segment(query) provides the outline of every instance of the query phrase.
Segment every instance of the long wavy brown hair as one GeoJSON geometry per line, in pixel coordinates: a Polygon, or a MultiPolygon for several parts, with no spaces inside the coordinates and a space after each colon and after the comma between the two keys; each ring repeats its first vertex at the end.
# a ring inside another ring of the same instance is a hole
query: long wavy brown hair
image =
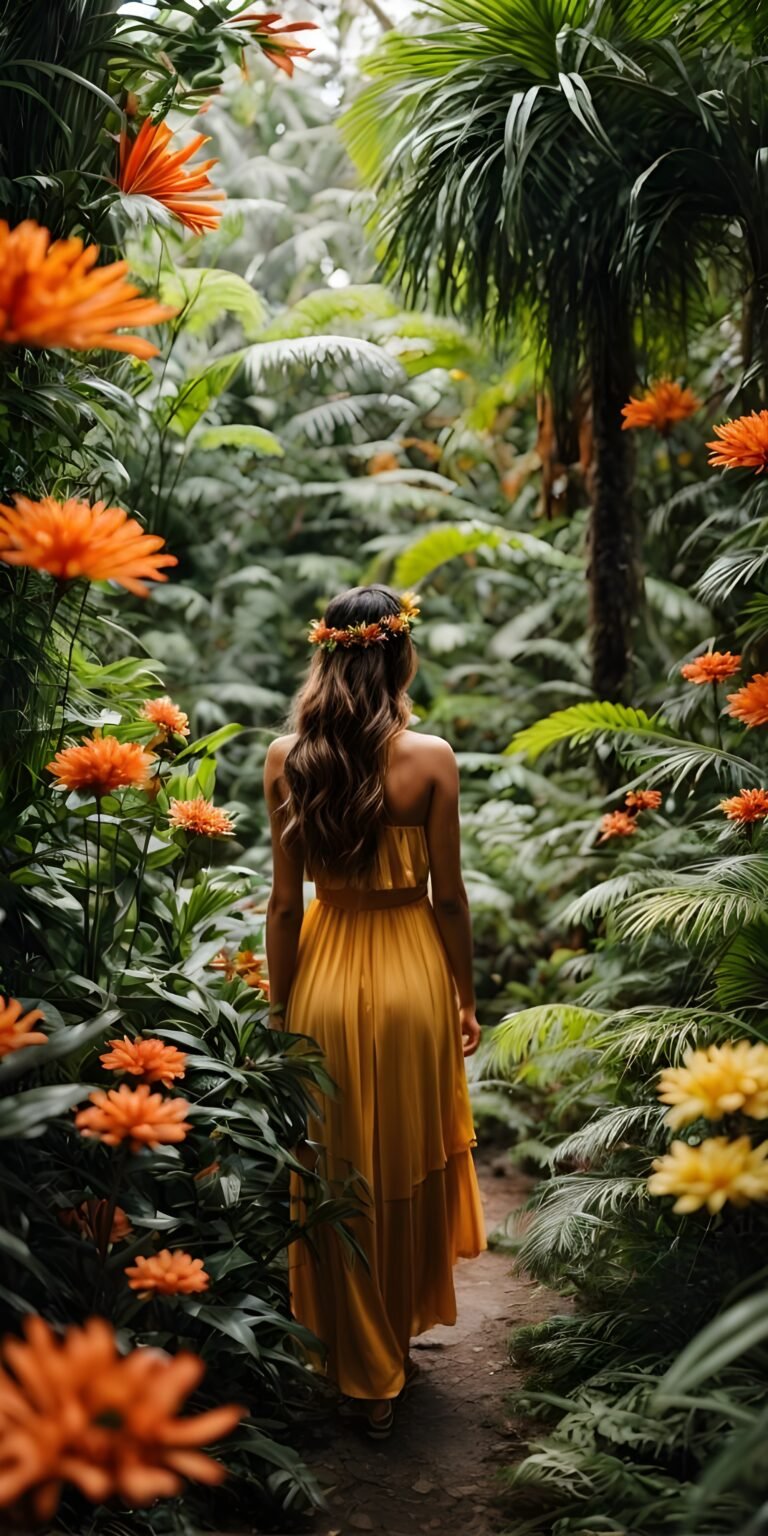
{"type": "MultiPolygon", "coordinates": [[[[298,738],[285,759],[284,773],[288,788],[283,839],[286,845],[303,843],[307,870],[316,876],[331,870],[349,875],[362,874],[372,863],[384,814],[384,782],[389,744],[407,724],[412,709],[406,692],[414,670],[414,653],[410,635],[405,630],[376,645],[317,649],[306,682],[295,699],[291,724],[298,738]]],[[[325,621],[332,629],[369,623],[400,612],[400,599],[386,586],[356,587],[335,597],[326,608],[325,621]]]]}

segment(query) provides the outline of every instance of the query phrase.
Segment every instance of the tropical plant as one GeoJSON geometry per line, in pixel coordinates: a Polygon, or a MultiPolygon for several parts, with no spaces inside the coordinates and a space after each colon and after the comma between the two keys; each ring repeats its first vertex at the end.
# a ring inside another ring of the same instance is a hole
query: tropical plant
{"type": "MultiPolygon", "coordinates": [[[[594,690],[600,698],[626,698],[640,594],[637,541],[632,503],[632,452],[621,415],[637,374],[634,317],[647,314],[652,363],[680,366],[680,319],[702,303],[702,246],[719,237],[727,247],[735,219],[745,230],[746,286],[761,282],[763,202],[754,156],[763,140],[763,110],[754,94],[762,23],[752,7],[729,5],[728,46],[722,48],[723,6],[656,4],[652,7],[565,0],[553,6],[533,0],[511,0],[490,10],[479,0],[436,0],[427,8],[443,25],[415,36],[388,33],[367,67],[374,78],[347,115],[347,138],[359,168],[377,193],[377,218],[386,242],[385,265],[403,277],[410,295],[433,291],[442,303],[491,321],[497,333],[533,329],[552,400],[558,457],[566,466],[579,462],[579,424],[590,409],[593,450],[588,558],[594,690]]],[[[692,395],[683,408],[658,422],[665,430],[696,406],[692,395]]]]}

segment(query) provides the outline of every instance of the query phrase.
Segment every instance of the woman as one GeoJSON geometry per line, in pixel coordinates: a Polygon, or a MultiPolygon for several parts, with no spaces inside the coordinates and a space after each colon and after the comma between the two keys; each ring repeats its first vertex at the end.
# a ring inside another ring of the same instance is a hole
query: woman
{"type": "MultiPolygon", "coordinates": [[[[273,886],[268,907],[267,948],[273,1018],[284,1028],[311,1036],[321,1047],[338,1091],[309,1122],[308,1140],[320,1148],[319,1168],[327,1179],[341,1183],[357,1170],[367,1183],[359,1214],[349,1225],[368,1262],[356,1258],[327,1224],[313,1229],[313,1244],[295,1244],[290,1256],[293,1314],[325,1344],[327,1373],[367,1419],[368,1433],[382,1439],[392,1428],[394,1402],[415,1373],[408,1341],[431,1326],[456,1322],[452,1266],[457,1257],[475,1257],[486,1243],[472,1154],[474,1133],[462,1055],[471,1055],[480,1043],[473,988],[470,916],[461,875],[457,768],[451,748],[441,739],[407,731],[411,711],[407,690],[417,668],[410,630],[419,612],[410,596],[400,599],[383,586],[353,588],[334,599],[309,633],[317,652],[294,708],[293,733],[275,740],[268,752],[264,778],[273,836],[273,886]],[[303,914],[304,869],[315,882],[316,898],[303,914]]],[[[294,1175],[292,1196],[297,1217],[303,1212],[301,1180],[294,1175]]]]}

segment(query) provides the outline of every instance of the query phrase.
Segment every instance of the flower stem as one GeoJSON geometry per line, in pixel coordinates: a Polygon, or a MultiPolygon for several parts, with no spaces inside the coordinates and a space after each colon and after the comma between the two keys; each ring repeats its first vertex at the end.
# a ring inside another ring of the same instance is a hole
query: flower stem
{"type": "Polygon", "coordinates": [[[65,711],[71,677],[74,649],[82,621],[89,590],[89,586],[86,581],[78,611],[71,632],[64,681],[59,706],[61,710],[61,722],[56,749],[57,753],[61,748],[65,732],[65,711]]]}
{"type": "Polygon", "coordinates": [[[96,802],[96,853],[94,886],[95,890],[94,918],[92,933],[92,952],[89,974],[92,980],[97,980],[98,958],[98,942],[101,923],[101,903],[100,874],[102,833],[101,820],[101,797],[97,795],[96,802]]]}
{"type": "Polygon", "coordinates": [[[718,749],[722,750],[722,739],[720,719],[720,711],[717,681],[712,681],[712,692],[714,711],[714,719],[716,738],[716,742],[718,749]]]}
{"type": "Polygon", "coordinates": [[[129,1150],[127,1140],[120,1147],[115,1159],[111,1189],[108,1198],[108,1202],[98,1239],[98,1249],[100,1264],[94,1294],[94,1308],[97,1302],[100,1291],[105,1291],[105,1272],[109,1251],[112,1227],[119,1193],[124,1176],[129,1150]]]}

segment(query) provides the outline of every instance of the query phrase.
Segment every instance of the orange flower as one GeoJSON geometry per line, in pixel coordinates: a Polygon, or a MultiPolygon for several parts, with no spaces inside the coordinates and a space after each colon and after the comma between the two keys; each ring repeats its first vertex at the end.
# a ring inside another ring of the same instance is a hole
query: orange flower
{"type": "Polygon", "coordinates": [[[727,696],[728,707],[726,712],[731,716],[740,720],[749,728],[768,724],[768,673],[756,675],[744,686],[736,692],[727,696]]]}
{"type": "Polygon", "coordinates": [[[683,678],[688,681],[699,685],[720,683],[736,673],[740,670],[742,658],[728,651],[723,653],[715,651],[703,654],[691,662],[683,665],[680,670],[683,678]]]}
{"type": "Polygon", "coordinates": [[[140,1038],[132,1041],[128,1036],[108,1042],[109,1050],[98,1059],[106,1069],[140,1076],[147,1083],[160,1082],[167,1088],[172,1088],[173,1080],[184,1078],[187,1059],[186,1054],[156,1038],[140,1038]]]}
{"type": "Polygon", "coordinates": [[[625,797],[625,806],[637,813],[647,810],[656,810],[660,808],[662,801],[662,795],[660,791],[648,789],[649,790],[629,791],[625,797]]]}
{"type": "Polygon", "coordinates": [[[127,1276],[130,1289],[137,1291],[144,1300],[153,1294],[169,1295],[198,1293],[209,1289],[210,1278],[203,1266],[203,1261],[185,1252],[165,1249],[150,1257],[137,1257],[134,1264],[125,1268],[124,1272],[127,1276]]]}
{"type": "Polygon", "coordinates": [[[78,745],[62,749],[47,767],[47,771],[55,775],[56,783],[54,787],[68,790],[91,791],[95,796],[100,797],[124,786],[144,788],[154,758],[137,743],[120,741],[113,736],[95,736],[78,745]]]}
{"type": "Polygon", "coordinates": [[[367,473],[372,476],[400,469],[400,463],[398,457],[390,451],[381,451],[371,456],[367,465],[367,473]]]}
{"type": "Polygon", "coordinates": [[[700,408],[701,402],[691,390],[670,379],[663,379],[645,391],[641,398],[632,397],[622,409],[623,429],[654,428],[665,435],[674,423],[687,419],[700,408]]]}
{"type": "Polygon", "coordinates": [[[153,123],[149,118],[145,118],[135,139],[131,140],[125,131],[121,134],[118,184],[123,192],[150,197],[164,206],[195,234],[202,234],[207,229],[215,229],[221,220],[222,210],[213,206],[214,200],[225,198],[224,190],[213,187],[206,173],[218,162],[214,159],[207,160],[195,167],[185,168],[185,163],[210,139],[202,134],[195,135],[186,148],[171,152],[167,146],[174,135],[165,123],[153,123]]]}
{"type": "Polygon", "coordinates": [[[0,1507],[7,1508],[29,1494],[37,1522],[50,1522],[58,1506],[63,1483],[73,1486],[93,1504],[103,1504],[117,1495],[133,1508],[179,1494],[186,1478],[217,1485],[227,1476],[224,1467],[198,1449],[229,1434],[246,1411],[235,1405],[220,1406],[191,1418],[176,1417],[188,1396],[199,1384],[205,1369],[201,1359],[186,1351],[172,1357],[160,1349],[141,1347],[120,1356],[113,1327],[101,1318],[90,1318],[83,1327],[69,1327],[60,1338],[40,1316],[24,1319],[24,1339],[5,1336],[0,1367],[0,1507]]]}
{"type": "Polygon", "coordinates": [[[33,1025],[40,1019],[44,1018],[43,1010],[35,1009],[23,1015],[21,1002],[15,999],[6,1000],[0,995],[0,1060],[20,1049],[26,1047],[47,1044],[47,1037],[43,1032],[33,1030],[33,1025]]]}
{"type": "Polygon", "coordinates": [[[133,1231],[125,1211],[117,1205],[113,1211],[110,1233],[106,1235],[105,1226],[110,1203],[108,1200],[91,1198],[84,1201],[78,1206],[60,1212],[59,1219],[63,1226],[77,1231],[80,1235],[105,1248],[108,1244],[127,1240],[132,1235],[133,1231]]]}
{"type": "Polygon", "coordinates": [[[72,499],[62,503],[49,496],[36,503],[23,495],[14,495],[14,508],[0,503],[0,559],[9,564],[44,570],[63,582],[84,577],[90,581],[112,581],[141,598],[148,595],[146,579],[165,583],[168,579],[161,568],[177,565],[177,558],[169,553],[160,553],[165,541],[159,536],[145,533],[138,522],[119,507],[106,508],[102,501],[92,504],[72,499]]]}
{"type": "Polygon", "coordinates": [[[167,695],[146,702],[139,711],[140,717],[154,723],[167,737],[172,734],[183,736],[189,736],[190,732],[188,716],[167,695]]]}
{"type": "Polygon", "coordinates": [[[336,631],[327,625],[324,620],[315,620],[311,622],[308,637],[310,644],[316,645],[325,646],[333,642],[336,631]]]}
{"type": "Polygon", "coordinates": [[[251,949],[239,951],[232,957],[222,948],[209,964],[209,968],[222,971],[229,982],[237,975],[248,985],[269,995],[268,983],[262,972],[264,957],[257,956],[251,949]]]}
{"type": "Polygon", "coordinates": [[[345,638],[339,642],[343,645],[361,644],[365,647],[386,641],[386,632],[377,620],[373,623],[350,626],[347,630],[336,632],[337,636],[341,634],[345,638]]]}
{"type": "Polygon", "coordinates": [[[637,830],[637,823],[635,817],[623,810],[607,813],[602,817],[601,826],[602,831],[599,841],[603,842],[615,837],[626,837],[634,835],[637,830]]]}
{"type": "Polygon", "coordinates": [[[78,1111],[74,1123],[84,1136],[95,1138],[107,1145],[117,1146],[127,1141],[132,1152],[139,1152],[144,1147],[155,1148],[161,1145],[183,1141],[192,1127],[184,1117],[190,1106],[185,1100],[178,1098],[163,1098],[160,1094],[151,1092],[147,1084],[142,1083],[133,1089],[126,1084],[107,1092],[96,1090],[88,1096],[91,1107],[78,1111]]]}
{"type": "Polygon", "coordinates": [[[415,591],[408,590],[400,595],[400,602],[401,614],[411,622],[415,622],[418,618],[420,614],[420,601],[419,596],[415,591]]]}
{"type": "Polygon", "coordinates": [[[308,57],[315,49],[288,41],[288,34],[300,31],[317,29],[317,24],[311,21],[284,23],[280,13],[246,13],[229,19],[229,23],[249,32],[253,41],[259,45],[273,64],[291,77],[294,73],[293,57],[308,57]]]}
{"type": "Polygon", "coordinates": [[[200,795],[190,800],[172,799],[170,803],[169,823],[172,828],[186,831],[190,836],[225,837],[234,834],[234,824],[231,818],[222,810],[213,806],[204,796],[200,795]]]}
{"type": "Polygon", "coordinates": [[[768,410],[760,410],[713,427],[716,439],[706,445],[711,450],[709,464],[713,467],[723,467],[727,469],[747,467],[754,468],[756,474],[764,471],[768,465],[768,410]]]}
{"type": "Polygon", "coordinates": [[[28,219],[13,228],[0,220],[0,342],[71,350],[105,349],[126,352],[143,359],[157,355],[158,348],[144,338],[116,334],[122,327],[154,325],[173,316],[178,311],[143,296],[135,285],[126,281],[127,263],[122,261],[96,268],[99,246],[86,246],[78,236],[52,241],[49,230],[28,219]]]}
{"type": "Polygon", "coordinates": [[[768,817],[768,791],[760,788],[743,789],[733,796],[722,800],[719,804],[719,808],[729,820],[743,823],[750,823],[762,820],[768,817]]]}

